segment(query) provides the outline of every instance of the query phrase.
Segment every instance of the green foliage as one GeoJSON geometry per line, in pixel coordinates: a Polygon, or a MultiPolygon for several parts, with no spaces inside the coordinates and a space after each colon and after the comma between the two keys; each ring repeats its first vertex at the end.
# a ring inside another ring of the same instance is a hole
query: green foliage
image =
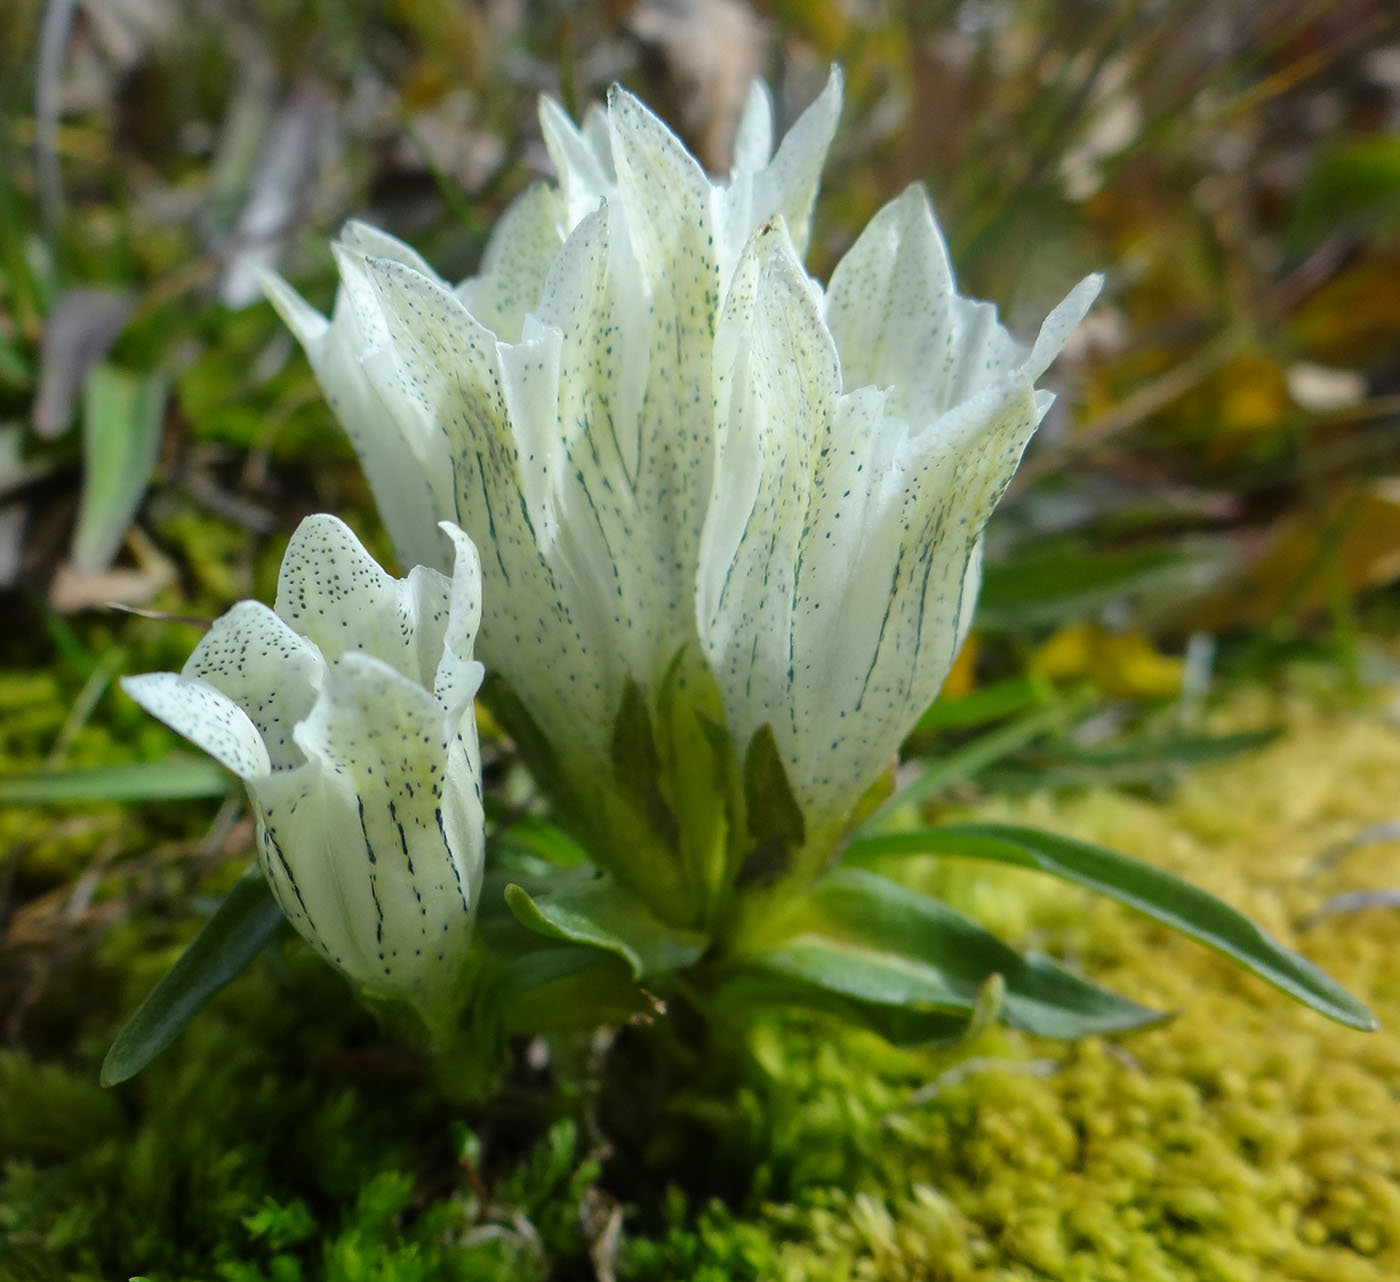
{"type": "Polygon", "coordinates": [[[36,1064],[16,1053],[0,1056],[0,1163],[0,1276],[78,1282],[142,1273],[154,1282],[190,1279],[351,1282],[436,1282],[449,1279],[544,1279],[555,1256],[580,1254],[579,1205],[598,1176],[598,1164],[585,1158],[573,1123],[559,1123],[516,1161],[488,1161],[479,1183],[467,1177],[447,1138],[457,1130],[456,1154],[483,1148],[439,1095],[418,1078],[422,1066],[375,1046],[352,1049],[370,1030],[334,977],[300,948],[247,971],[207,1007],[173,1051],[118,1094],[101,1090],[90,1058],[75,1068],[36,1064]]]}
{"type": "Polygon", "coordinates": [[[931,853],[989,860],[1055,875],[1126,904],[1204,944],[1313,1009],[1350,1027],[1373,1032],[1378,1023],[1367,1009],[1319,968],[1280,944],[1243,914],[1177,875],[1096,845],[1035,829],[991,823],[967,824],[863,838],[851,844],[846,857],[858,866],[887,855],[931,853]]]}
{"type": "Polygon", "coordinates": [[[248,964],[281,925],[284,919],[257,864],[241,877],[175,965],[167,972],[120,1031],[104,1059],[100,1077],[104,1086],[115,1085],[132,1077],[173,1040],[206,1001],[248,964]]]}

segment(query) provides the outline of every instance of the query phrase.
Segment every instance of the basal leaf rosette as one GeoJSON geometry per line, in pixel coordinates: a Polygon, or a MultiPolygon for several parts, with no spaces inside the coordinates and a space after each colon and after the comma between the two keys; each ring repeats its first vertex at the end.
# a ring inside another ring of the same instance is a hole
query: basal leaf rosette
{"type": "Polygon", "coordinates": [[[137,702],[240,776],[257,816],[260,863],[278,903],[294,927],[373,1002],[414,1011],[431,1043],[442,1044],[456,1017],[483,869],[484,836],[478,741],[472,707],[483,673],[472,652],[481,609],[477,552],[462,530],[444,525],[455,552],[453,577],[420,565],[399,581],[384,572],[337,517],[319,514],[305,519],[291,538],[279,575],[275,611],[253,601],[239,603],[213,624],[181,671],[128,678],[122,685],[137,702]]]}
{"type": "Polygon", "coordinates": [[[958,296],[925,192],[913,187],[879,213],[822,288],[802,267],[819,175],[840,114],[837,74],[775,149],[771,100],[761,84],[748,97],[728,178],[713,182],[664,124],[621,88],[577,128],[546,98],[540,122],[558,177],[519,196],[491,235],[479,275],[454,287],[385,233],[352,223],[335,248],[342,282],[331,318],[321,317],[280,280],[268,280],[269,294],[299,338],[357,450],[404,563],[441,564],[432,526],[444,518],[461,525],[481,548],[488,608],[478,646],[495,683],[490,696],[547,790],[597,858],[669,924],[723,933],[734,897],[782,882],[800,886],[833,856],[855,811],[943,680],[972,611],[982,529],[1052,398],[1034,387],[1096,295],[1097,277],[1077,286],[1027,349],[998,324],[994,307],[958,296]]]}

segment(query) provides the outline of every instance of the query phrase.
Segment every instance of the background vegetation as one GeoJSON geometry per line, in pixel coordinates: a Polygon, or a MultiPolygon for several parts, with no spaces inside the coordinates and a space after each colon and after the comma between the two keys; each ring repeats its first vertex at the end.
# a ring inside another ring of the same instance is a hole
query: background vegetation
{"type": "MultiPolygon", "coordinates": [[[[308,511],[339,512],[392,564],[365,486],[303,360],[251,282],[254,264],[275,264],[323,305],[334,289],[327,239],[352,214],[409,238],[449,277],[470,274],[497,213],[545,164],[533,110],[542,89],[576,111],[619,78],[660,109],[719,172],[749,77],[768,75],[789,119],[841,60],[848,100],[819,208],[811,267],[823,277],[878,205],[916,178],[931,188],[965,291],[996,299],[1022,334],[1088,269],[1108,272],[1107,295],[1054,375],[1061,397],[995,525],[977,635],[908,750],[936,765],[929,809],[1041,823],[1186,871],[1328,967],[1395,1029],[1400,741],[1392,716],[1400,511],[1400,30],[1385,0],[1196,3],[649,0],[592,5],[444,0],[12,0],[0,22],[0,1135],[0,1278],[439,1279],[491,1278],[1382,1279],[1400,1274],[1400,1036],[1344,1033],[1113,908],[1008,872],[910,864],[901,874],[1141,1000],[1186,1012],[1162,1030],[1068,1047],[995,1031],[954,1055],[896,1051],[868,1036],[774,1015],[747,1034],[745,1074],[701,1071],[665,1100],[644,1143],[619,1120],[632,1032],[573,1049],[524,1044],[490,1108],[463,1107],[384,1041],[337,980],[289,939],[270,950],[139,1080],[104,1093],[95,1072],[113,1032],[247,862],[252,828],[237,795],[115,690],[118,674],[180,665],[205,621],[245,595],[268,599],[285,538],[308,511]]],[[[528,790],[499,742],[486,751],[497,796],[528,790]]]]}

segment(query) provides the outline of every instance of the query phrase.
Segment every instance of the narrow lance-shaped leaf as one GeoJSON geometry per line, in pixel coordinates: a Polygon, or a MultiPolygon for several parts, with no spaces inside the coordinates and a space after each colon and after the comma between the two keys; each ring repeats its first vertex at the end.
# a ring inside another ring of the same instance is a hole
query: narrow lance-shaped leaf
{"type": "Polygon", "coordinates": [[[161,375],[136,375],[102,363],[89,372],[83,403],[84,479],[72,549],[73,560],[80,570],[95,572],[106,568],[115,556],[150,481],[157,458],[163,426],[167,384],[161,375]]]}
{"type": "Polygon", "coordinates": [[[114,801],[135,802],[223,796],[234,790],[236,779],[217,762],[208,760],[166,760],[147,762],[128,762],[70,770],[37,771],[0,777],[0,803],[35,805],[57,803],[114,801]]]}
{"type": "Polygon", "coordinates": [[[811,889],[791,936],[772,949],[746,958],[746,967],[821,988],[862,1003],[971,1013],[988,976],[999,974],[1005,983],[1001,1006],[1006,1023],[1045,1036],[1072,1037],[1137,1028],[1162,1018],[1161,1014],[1112,993],[1040,957],[1023,956],[982,927],[941,902],[865,870],[847,867],[833,870],[811,889]]]}
{"type": "Polygon", "coordinates": [[[1100,846],[1027,827],[992,823],[972,823],[862,838],[852,843],[846,854],[847,863],[865,863],[882,856],[930,854],[975,858],[1047,872],[1122,902],[1210,947],[1316,1011],[1347,1026],[1369,1031],[1379,1026],[1368,1009],[1316,966],[1274,939],[1251,920],[1212,895],[1173,874],[1100,846]]]}
{"type": "Polygon", "coordinates": [[[261,950],[284,918],[257,864],[245,873],[169,972],[157,983],[119,1033],[106,1056],[101,1071],[102,1085],[111,1086],[133,1077],[177,1036],[205,1002],[231,979],[261,950]]]}

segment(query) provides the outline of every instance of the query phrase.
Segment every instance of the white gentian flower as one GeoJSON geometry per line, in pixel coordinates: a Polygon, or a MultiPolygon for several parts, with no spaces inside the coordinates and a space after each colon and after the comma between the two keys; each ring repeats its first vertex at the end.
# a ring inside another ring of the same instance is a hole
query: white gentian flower
{"type": "Polygon", "coordinates": [[[489,606],[478,645],[549,751],[539,780],[583,826],[597,856],[677,925],[714,920],[736,880],[769,880],[795,861],[747,858],[772,838],[822,845],[800,862],[809,871],[824,863],[850,814],[942,683],[972,611],[982,529],[1053,397],[1033,388],[1089,306],[1100,282],[1090,277],[1054,311],[1029,351],[997,324],[994,307],[958,296],[925,192],[914,186],[880,212],[822,289],[802,268],[818,177],[840,113],[838,73],[774,151],[770,97],[756,85],[744,111],[728,181],[712,183],[676,137],[635,98],[616,87],[579,130],[546,98],[540,117],[559,180],[530,189],[507,211],[488,244],[480,275],[453,288],[383,232],[351,224],[337,247],[342,286],[329,322],[278,279],[267,283],[354,441],[404,562],[433,561],[432,522],[457,521],[480,545],[489,606]],[[760,761],[755,778],[773,780],[773,749],[802,822],[735,817],[732,769],[698,765],[714,723],[703,686],[713,692],[737,762],[760,761]],[[705,705],[703,737],[673,726],[675,672],[689,672],[689,713],[705,705]],[[651,719],[656,751],[634,741],[638,689],[651,719]],[[732,818],[706,827],[704,788],[732,818]],[[655,759],[650,790],[622,776],[655,759]]]}
{"type": "Polygon", "coordinates": [[[460,522],[482,549],[490,599],[479,642],[483,661],[503,678],[562,755],[593,765],[605,753],[626,678],[650,685],[682,646],[696,642],[694,591],[699,539],[714,474],[713,339],[723,291],[746,240],[758,223],[779,214],[804,241],[819,173],[840,109],[840,82],[836,76],[772,157],[771,106],[761,85],[749,97],[731,183],[714,186],[675,136],[635,98],[617,88],[579,131],[548,98],[540,105],[544,137],[561,179],[529,190],[507,211],[486,249],[481,274],[452,290],[412,251],[372,228],[352,223],[336,247],[343,283],[329,322],[278,279],[268,279],[269,294],[303,344],[360,457],[403,563],[440,564],[431,529],[440,518],[460,522]]]}
{"type": "Polygon", "coordinates": [[[726,298],[715,341],[716,476],[701,541],[697,585],[698,622],[704,651],[720,686],[730,731],[740,743],[771,724],[795,795],[810,823],[833,819],[871,784],[941,687],[966,630],[979,581],[981,531],[1054,397],[1033,387],[1098,294],[1099,278],[1086,279],[1048,318],[1033,348],[1022,348],[997,324],[994,307],[956,295],[943,243],[925,193],[915,186],[882,209],[835,270],[825,293],[808,275],[781,223],[767,225],[751,240],[726,298]]]}
{"type": "Polygon", "coordinates": [[[242,601],[214,623],[181,671],[128,678],[122,685],[135,700],[242,778],[257,816],[260,861],[277,901],[296,929],[368,996],[413,1007],[433,1040],[442,1040],[458,1010],[462,967],[470,944],[483,868],[484,839],[478,742],[472,705],[483,671],[471,654],[481,611],[477,551],[459,528],[443,523],[456,552],[453,578],[421,566],[399,581],[386,574],[337,518],[321,514],[304,520],[291,538],[279,575],[275,612],[257,602],[242,601]]]}

